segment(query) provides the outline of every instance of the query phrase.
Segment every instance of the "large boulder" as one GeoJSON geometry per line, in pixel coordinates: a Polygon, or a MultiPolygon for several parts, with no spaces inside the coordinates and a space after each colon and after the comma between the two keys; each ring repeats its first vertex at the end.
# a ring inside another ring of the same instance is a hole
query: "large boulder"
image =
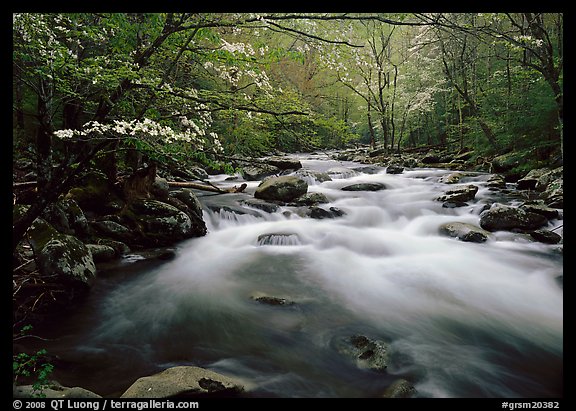
{"type": "Polygon", "coordinates": [[[92,255],[90,251],[80,240],[73,236],[60,233],[44,220],[38,217],[28,230],[28,235],[35,254],[39,271],[43,275],[55,275],[67,282],[77,285],[92,285],[96,275],[96,269],[92,255]]]}
{"type": "Polygon", "coordinates": [[[122,208],[123,204],[117,195],[114,187],[109,181],[107,177],[102,173],[98,171],[91,171],[79,179],[78,186],[71,188],[66,195],[66,198],[75,200],[83,211],[92,211],[99,214],[113,213],[118,211],[122,208]]]}
{"type": "Polygon", "coordinates": [[[194,366],[176,366],[153,375],[140,378],[133,383],[121,396],[121,398],[161,398],[184,397],[192,397],[205,395],[220,396],[234,396],[243,391],[244,387],[239,381],[215,372],[194,366]]]}
{"type": "Polygon", "coordinates": [[[49,205],[42,214],[42,218],[45,220],[61,233],[73,235],[82,238],[87,237],[90,233],[90,228],[86,217],[76,201],[72,199],[63,199],[49,205]]]}
{"type": "Polygon", "coordinates": [[[445,223],[440,226],[439,229],[440,234],[448,236],[457,238],[462,241],[467,242],[477,242],[475,243],[485,242],[489,237],[490,233],[482,229],[471,224],[459,222],[451,222],[449,223],[445,223]]]}
{"type": "Polygon", "coordinates": [[[529,171],[526,175],[517,181],[517,189],[522,190],[534,190],[538,182],[542,177],[544,175],[549,173],[551,171],[547,168],[543,168],[539,169],[533,169],[529,171]]]}
{"type": "Polygon", "coordinates": [[[272,201],[289,202],[305,194],[308,189],[308,184],[303,180],[295,176],[282,176],[278,177],[274,177],[267,179],[261,183],[256,189],[254,196],[259,199],[272,201]]]}
{"type": "Polygon", "coordinates": [[[167,245],[178,241],[197,236],[204,235],[206,232],[194,232],[191,218],[184,212],[169,204],[155,200],[145,199],[136,199],[123,211],[123,217],[131,224],[136,227],[137,242],[145,246],[150,246],[167,245]]]}
{"type": "Polygon", "coordinates": [[[560,166],[543,174],[539,177],[535,187],[536,191],[544,191],[548,188],[549,184],[553,182],[558,179],[563,177],[563,166],[560,166]]]}
{"type": "Polygon", "coordinates": [[[526,211],[521,208],[508,206],[495,203],[490,209],[485,211],[480,214],[480,226],[484,229],[490,231],[509,230],[528,231],[537,229],[545,225],[548,220],[542,215],[526,211]]]}

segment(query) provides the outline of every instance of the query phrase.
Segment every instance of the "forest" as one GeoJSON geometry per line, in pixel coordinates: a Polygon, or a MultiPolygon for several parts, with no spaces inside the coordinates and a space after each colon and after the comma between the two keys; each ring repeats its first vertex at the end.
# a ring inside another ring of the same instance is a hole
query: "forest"
{"type": "MultiPolygon", "coordinates": [[[[50,299],[60,299],[57,288],[36,266],[34,253],[45,246],[48,214],[54,216],[62,199],[75,199],[84,211],[133,218],[132,200],[148,196],[157,172],[197,183],[182,182],[180,186],[219,192],[242,192],[246,186],[223,190],[208,181],[208,175],[244,173],[244,169],[263,163],[261,158],[302,153],[350,153],[349,161],[358,153],[383,161],[414,153],[462,158],[453,167],[488,173],[503,171],[507,182],[516,182],[534,169],[556,169],[563,164],[563,13],[176,13],[13,13],[13,28],[13,209],[12,243],[14,282],[14,341],[24,338],[36,310],[50,299]],[[97,210],[94,193],[99,184],[108,192],[118,192],[119,205],[97,210]]],[[[30,354],[21,354],[14,371],[33,365],[36,374],[41,367],[30,354]]],[[[189,214],[198,236],[207,234],[201,212],[189,214]]],[[[138,247],[163,245],[161,240],[138,243],[138,247]]],[[[449,160],[428,161],[445,165],[449,160]]],[[[74,232],[70,218],[66,228],[74,232]]]]}

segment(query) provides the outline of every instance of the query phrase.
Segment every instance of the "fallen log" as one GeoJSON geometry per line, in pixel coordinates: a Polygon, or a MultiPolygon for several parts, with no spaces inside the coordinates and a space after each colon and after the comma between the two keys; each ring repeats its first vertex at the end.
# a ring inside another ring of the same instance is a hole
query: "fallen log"
{"type": "Polygon", "coordinates": [[[168,183],[169,187],[177,187],[197,189],[198,190],[214,192],[222,194],[225,193],[239,193],[243,192],[247,185],[248,184],[244,183],[238,187],[238,186],[231,187],[225,189],[210,185],[206,185],[193,182],[183,182],[169,181],[168,183]]]}

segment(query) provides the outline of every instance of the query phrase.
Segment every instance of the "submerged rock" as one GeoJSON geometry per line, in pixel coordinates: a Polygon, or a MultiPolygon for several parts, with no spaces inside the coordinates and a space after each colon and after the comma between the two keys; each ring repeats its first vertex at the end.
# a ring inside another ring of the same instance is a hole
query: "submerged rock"
{"type": "Polygon", "coordinates": [[[192,366],[176,366],[165,370],[157,374],[150,376],[140,378],[133,383],[121,396],[121,398],[161,398],[184,397],[192,397],[205,395],[224,396],[232,396],[236,395],[244,390],[243,386],[239,381],[215,372],[198,367],[192,366]]]}
{"type": "Polygon", "coordinates": [[[282,297],[272,296],[267,295],[260,293],[254,293],[250,298],[255,301],[262,304],[266,305],[275,306],[290,306],[296,304],[294,301],[282,297]]]}
{"type": "Polygon", "coordinates": [[[262,182],[256,189],[254,196],[256,198],[265,200],[285,202],[289,202],[307,193],[308,185],[304,180],[294,176],[281,176],[279,177],[272,177],[262,182]]]}
{"type": "Polygon", "coordinates": [[[416,390],[414,386],[408,381],[404,379],[398,379],[393,382],[384,392],[382,395],[383,398],[410,398],[415,396],[416,390]]]}
{"type": "Polygon", "coordinates": [[[341,339],[336,342],[336,350],[354,360],[357,366],[362,369],[369,369],[379,371],[383,371],[388,367],[389,363],[388,345],[384,342],[379,340],[371,339],[363,335],[354,335],[350,337],[341,339]]]}
{"type": "Polygon", "coordinates": [[[58,383],[54,382],[39,390],[32,385],[18,386],[13,386],[13,398],[38,398],[39,393],[45,398],[74,398],[78,399],[99,398],[103,397],[83,388],[79,387],[64,387],[58,383]]]}
{"type": "Polygon", "coordinates": [[[358,183],[356,184],[349,185],[341,188],[342,191],[379,191],[387,188],[386,187],[385,185],[381,183],[358,183]]]}

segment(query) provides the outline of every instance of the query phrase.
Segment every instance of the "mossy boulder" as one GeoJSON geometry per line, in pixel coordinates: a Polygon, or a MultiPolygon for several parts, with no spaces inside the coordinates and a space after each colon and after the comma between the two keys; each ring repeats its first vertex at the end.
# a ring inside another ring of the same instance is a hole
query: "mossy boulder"
{"type": "Polygon", "coordinates": [[[254,195],[257,198],[264,200],[284,202],[287,203],[305,194],[308,189],[308,184],[303,180],[294,176],[282,176],[278,177],[274,177],[264,180],[257,188],[254,195]]]}
{"type": "Polygon", "coordinates": [[[103,173],[96,171],[92,171],[80,178],[77,186],[70,189],[66,195],[66,199],[72,199],[76,201],[82,210],[87,211],[92,211],[99,214],[103,214],[117,212],[121,209],[123,205],[122,201],[115,193],[115,189],[108,179],[103,173]]]}
{"type": "Polygon", "coordinates": [[[33,223],[28,231],[29,238],[35,254],[39,271],[44,276],[55,275],[67,281],[79,284],[91,285],[96,275],[96,270],[93,258],[89,249],[78,239],[74,236],[60,233],[44,220],[38,217],[33,223]]]}
{"type": "Polygon", "coordinates": [[[490,209],[485,211],[480,214],[480,226],[484,229],[492,232],[502,230],[529,231],[537,229],[547,224],[547,218],[540,214],[526,211],[521,208],[508,206],[500,204],[494,204],[490,209]]]}
{"type": "Polygon", "coordinates": [[[206,234],[194,232],[191,218],[184,212],[172,205],[155,200],[147,199],[137,199],[130,204],[122,213],[123,218],[130,224],[136,227],[136,242],[144,246],[151,246],[166,245],[192,237],[206,234]]]}

